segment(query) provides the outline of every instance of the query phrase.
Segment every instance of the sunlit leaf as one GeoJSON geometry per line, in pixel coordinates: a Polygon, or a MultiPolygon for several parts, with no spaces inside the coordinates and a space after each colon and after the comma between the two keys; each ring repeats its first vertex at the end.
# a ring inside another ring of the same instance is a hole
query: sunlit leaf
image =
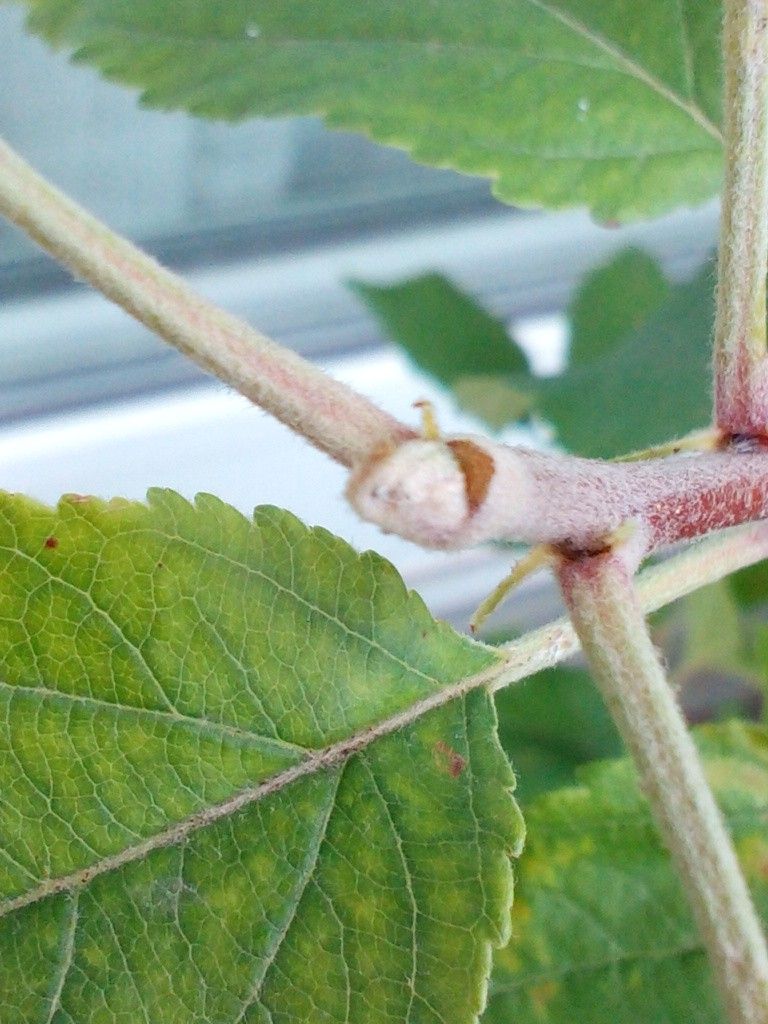
{"type": "Polygon", "coordinates": [[[438,1018],[472,1022],[483,1003],[490,947],[506,937],[511,889],[509,858],[521,846],[521,821],[509,795],[512,774],[496,740],[493,702],[479,690],[394,729],[413,704],[490,665],[496,656],[434,622],[388,564],[371,553],[360,556],[324,530],[308,530],[286,512],[263,507],[252,523],[216,499],[201,496],[194,507],[170,492],[157,491],[148,505],[70,498],[53,511],[16,496],[0,502],[0,793],[0,1017],[14,1024],[116,1022],[400,1020],[438,1018]],[[394,715],[393,731],[375,736],[394,715]]]}

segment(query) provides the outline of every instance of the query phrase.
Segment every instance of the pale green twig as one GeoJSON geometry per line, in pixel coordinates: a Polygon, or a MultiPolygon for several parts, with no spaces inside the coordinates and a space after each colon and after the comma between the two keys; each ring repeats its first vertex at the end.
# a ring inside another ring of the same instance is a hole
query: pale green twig
{"type": "Polygon", "coordinates": [[[558,574],[571,617],[594,677],[638,769],[641,784],[689,897],[731,1024],[766,1024],[768,1020],[768,949],[732,845],[691,738],[650,639],[629,571],[614,551],[602,555],[578,560],[562,560],[558,574]]]}
{"type": "Polygon", "coordinates": [[[768,11],[765,0],[726,0],[724,7],[725,106],[724,113],[726,159],[719,257],[714,357],[715,367],[715,415],[717,426],[727,434],[764,434],[768,429],[768,361],[766,351],[766,275],[768,252],[768,111],[766,83],[768,79],[768,11]]]}

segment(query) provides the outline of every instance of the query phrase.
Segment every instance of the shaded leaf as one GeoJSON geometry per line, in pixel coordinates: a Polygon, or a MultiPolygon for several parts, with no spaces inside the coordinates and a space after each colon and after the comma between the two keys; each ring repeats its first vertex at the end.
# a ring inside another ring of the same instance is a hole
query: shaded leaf
{"type": "Polygon", "coordinates": [[[741,604],[734,588],[735,577],[731,576],[699,590],[655,614],[655,637],[670,653],[667,659],[670,679],[680,690],[689,716],[695,720],[730,717],[736,714],[753,717],[759,706],[760,691],[765,692],[768,679],[768,651],[763,642],[764,617],[759,606],[751,607],[741,604]]]}
{"type": "Polygon", "coordinates": [[[743,609],[750,609],[768,602],[768,561],[764,560],[737,572],[729,577],[729,583],[735,598],[743,609]]]}
{"type": "Polygon", "coordinates": [[[373,743],[370,729],[494,660],[492,654],[434,622],[388,564],[371,553],[360,556],[324,530],[308,530],[287,513],[263,507],[252,523],[216,499],[200,496],[194,508],[172,492],[154,491],[148,505],[71,498],[52,511],[23,498],[5,496],[0,503],[0,793],[0,1007],[13,1024],[126,1020],[174,1021],[391,1020],[426,1014],[470,1022],[482,1004],[490,949],[507,933],[511,855],[519,849],[522,825],[508,792],[513,777],[496,739],[493,704],[483,691],[455,700],[373,743]]]}
{"type": "Polygon", "coordinates": [[[744,624],[727,579],[695,592],[684,599],[676,610],[685,624],[684,649],[676,667],[675,676],[678,680],[698,670],[706,669],[712,672],[728,672],[750,675],[750,670],[744,624]]]}
{"type": "Polygon", "coordinates": [[[28,0],[31,27],[53,42],[73,48],[79,59],[95,64],[108,76],[141,88],[144,102],[213,117],[238,118],[250,115],[322,114],[331,126],[364,132],[379,141],[406,149],[419,161],[492,177],[498,197],[517,204],[557,207],[587,204],[600,216],[625,218],[654,214],[686,202],[698,202],[716,193],[720,182],[719,33],[721,14],[717,0],[682,3],[660,0],[640,5],[617,0],[497,0],[477,5],[438,0],[426,6],[399,0],[385,4],[364,0],[352,5],[329,0],[308,4],[277,0],[256,7],[244,1],[204,5],[192,0],[28,0]]]}
{"type": "Polygon", "coordinates": [[[568,361],[571,366],[589,363],[608,354],[629,332],[638,331],[669,296],[670,286],[658,262],[640,249],[626,249],[607,264],[590,273],[582,283],[571,304],[568,313],[571,336],[568,361]]]}
{"type": "MultiPolygon", "coordinates": [[[[513,915],[513,941],[498,955],[484,1024],[569,1024],[578,1019],[595,1024],[660,1024],[722,1024],[722,1012],[701,944],[678,879],[660,843],[629,763],[624,761],[590,767],[581,774],[581,785],[542,796],[528,808],[529,840],[519,873],[519,888],[513,915]]],[[[761,916],[768,921],[768,737],[763,729],[736,723],[696,730],[711,783],[726,817],[761,916]]]]}
{"type": "Polygon", "coordinates": [[[768,625],[760,622],[755,631],[754,645],[755,659],[761,675],[762,707],[762,720],[768,723],[768,625]]]}
{"type": "Polygon", "coordinates": [[[709,266],[689,283],[672,287],[669,299],[637,330],[628,332],[611,352],[587,366],[574,366],[559,377],[541,382],[538,407],[542,415],[555,425],[558,441],[577,454],[596,457],[610,457],[651,446],[687,433],[707,423],[711,415],[710,382],[710,342],[713,317],[713,276],[709,266]]]}
{"type": "Polygon", "coordinates": [[[764,687],[767,667],[760,654],[756,624],[739,608],[728,579],[723,579],[685,597],[654,616],[657,624],[653,637],[665,647],[669,680],[678,690],[689,719],[693,721],[722,720],[736,716],[753,717],[759,705],[760,690],[764,687]]]}
{"type": "Polygon", "coordinates": [[[762,692],[762,708],[763,718],[768,721],[768,628],[765,624],[765,609],[768,602],[768,562],[765,560],[731,575],[727,581],[729,592],[740,609],[742,628],[749,638],[749,651],[750,663],[756,676],[756,680],[762,692]]]}
{"type": "MultiPolygon", "coordinates": [[[[583,456],[610,457],[651,446],[696,429],[710,419],[710,341],[714,311],[712,271],[708,266],[687,284],[668,286],[656,262],[632,249],[589,277],[573,302],[575,361],[558,377],[540,378],[501,366],[495,376],[483,360],[483,349],[459,348],[456,364],[462,373],[449,371],[458,342],[449,329],[437,330],[417,317],[410,319],[412,308],[408,284],[387,292],[385,323],[395,338],[421,367],[454,387],[458,400],[495,430],[535,411],[554,426],[558,443],[583,456]]],[[[464,303],[477,309],[476,301],[464,296],[464,303]]],[[[413,294],[420,294],[417,280],[413,294]]]]}
{"type": "Polygon", "coordinates": [[[622,743],[597,689],[586,670],[558,667],[544,671],[496,694],[500,740],[514,768],[518,784],[516,796],[524,805],[543,792],[573,783],[577,768],[594,760],[617,756],[622,753],[622,743]]]}
{"type": "Polygon", "coordinates": [[[510,374],[527,370],[526,360],[522,352],[511,339],[504,324],[441,274],[430,273],[388,286],[376,286],[360,282],[353,283],[353,288],[377,317],[389,334],[398,341],[417,366],[447,387],[468,376],[510,374]]]}

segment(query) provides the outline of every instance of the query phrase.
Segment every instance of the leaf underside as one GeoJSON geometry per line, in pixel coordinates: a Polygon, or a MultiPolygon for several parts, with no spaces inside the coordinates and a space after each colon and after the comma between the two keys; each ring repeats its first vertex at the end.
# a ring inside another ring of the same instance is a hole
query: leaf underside
{"type": "Polygon", "coordinates": [[[495,656],[434,621],[389,565],[371,552],[361,556],[323,530],[308,530],[289,514],[265,506],[252,522],[207,495],[192,506],[171,492],[154,491],[147,505],[71,497],[53,511],[14,495],[0,500],[0,991],[1,1019],[23,1024],[136,1021],[167,1022],[473,1021],[482,1007],[492,945],[506,937],[511,894],[510,855],[519,851],[523,828],[509,791],[514,780],[496,739],[493,704],[483,689],[453,700],[399,730],[368,743],[367,732],[428,696],[492,664],[495,656]],[[357,751],[320,765],[315,752],[353,738],[357,751]]]}
{"type": "Polygon", "coordinates": [[[145,103],[228,120],[256,115],[321,114],[330,126],[363,132],[379,142],[404,148],[418,161],[492,178],[497,197],[517,205],[555,207],[587,204],[600,217],[625,219],[656,214],[680,204],[700,202],[717,192],[721,176],[719,34],[721,10],[716,0],[658,0],[640,5],[632,0],[492,0],[479,4],[440,0],[429,3],[322,0],[308,5],[281,0],[258,5],[246,0],[204,5],[197,0],[26,0],[32,29],[100,68],[107,76],[140,88],[145,103]]]}
{"type": "MultiPolygon", "coordinates": [[[[513,940],[497,957],[484,1024],[570,1024],[574,1021],[605,1024],[721,1024],[723,1017],[706,958],[677,876],[661,845],[628,760],[597,765],[581,771],[581,785],[545,795],[525,808],[530,835],[521,865],[512,920],[513,940]]],[[[764,729],[733,723],[697,729],[697,740],[712,785],[730,829],[762,920],[768,920],[768,735],[764,729]]]]}

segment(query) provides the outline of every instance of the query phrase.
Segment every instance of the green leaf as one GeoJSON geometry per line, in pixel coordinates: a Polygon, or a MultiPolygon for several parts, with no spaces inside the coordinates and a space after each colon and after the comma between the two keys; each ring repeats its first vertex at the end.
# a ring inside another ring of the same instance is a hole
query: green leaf
{"type": "Polygon", "coordinates": [[[532,403],[531,397],[525,391],[513,388],[506,382],[510,375],[528,373],[526,357],[509,334],[504,324],[485,310],[475,299],[461,291],[446,277],[432,272],[391,286],[378,286],[356,281],[353,287],[390,336],[401,346],[417,367],[446,387],[452,388],[461,406],[482,419],[492,428],[498,429],[528,413],[532,403]]]}
{"type": "Polygon", "coordinates": [[[768,628],[765,623],[765,607],[768,602],[768,562],[764,560],[746,568],[732,575],[725,581],[731,598],[736,604],[740,612],[740,623],[747,655],[747,664],[752,669],[753,680],[762,692],[762,713],[764,721],[768,721],[768,628]]]}
{"type": "MultiPolygon", "coordinates": [[[[372,307],[398,342],[422,368],[452,386],[459,402],[496,430],[534,411],[554,425],[558,442],[582,456],[611,457],[657,444],[701,426],[710,419],[710,340],[714,313],[712,271],[708,266],[690,282],[672,287],[667,283],[657,263],[638,251],[629,249],[588,278],[572,303],[573,343],[572,362],[561,376],[541,379],[518,370],[518,357],[507,341],[508,354],[503,357],[502,340],[488,345],[489,357],[486,362],[484,346],[466,345],[464,332],[451,329],[451,318],[437,318],[438,330],[429,318],[418,314],[423,279],[377,292],[372,307]]],[[[487,317],[472,298],[458,293],[455,307],[467,309],[465,323],[487,317]]]]}
{"type": "Polygon", "coordinates": [[[389,334],[398,341],[417,366],[449,388],[465,376],[511,374],[527,370],[527,362],[522,352],[512,340],[502,322],[488,313],[479,303],[461,291],[446,277],[433,272],[389,286],[376,286],[360,282],[354,283],[353,288],[377,317],[389,334]]]}
{"type": "Polygon", "coordinates": [[[765,604],[768,600],[768,560],[763,560],[732,575],[728,581],[735,598],[742,608],[749,609],[765,604]]]}
{"type": "Polygon", "coordinates": [[[461,407],[479,418],[492,430],[499,431],[512,423],[527,419],[535,405],[535,398],[531,391],[525,390],[525,385],[514,384],[504,377],[489,375],[473,375],[460,378],[453,386],[454,396],[461,407]]]}
{"type": "MultiPolygon", "coordinates": [[[[710,341],[713,318],[713,281],[709,266],[688,283],[672,287],[668,300],[637,330],[629,330],[611,351],[587,365],[575,365],[559,377],[540,382],[538,409],[556,428],[558,441],[580,456],[612,457],[681,436],[707,423],[711,415],[710,382],[710,341]]],[[[621,277],[617,274],[613,278],[617,296],[621,289],[621,277]]]]}
{"type": "Polygon", "coordinates": [[[684,684],[685,679],[700,670],[749,676],[754,674],[747,655],[746,629],[729,585],[729,580],[725,579],[695,592],[684,599],[675,610],[685,626],[683,649],[675,667],[674,678],[678,684],[684,684]]]}
{"type": "MultiPolygon", "coordinates": [[[[529,840],[521,864],[513,921],[514,941],[498,954],[484,1024],[572,1024],[575,1020],[596,1024],[722,1024],[722,1013],[702,947],[679,881],[661,845],[628,761],[595,766],[583,772],[581,785],[545,795],[527,809],[529,840]]],[[[698,743],[761,915],[768,921],[768,735],[764,729],[736,723],[698,730],[698,743]]]]}
{"type": "Polygon", "coordinates": [[[572,783],[575,779],[577,768],[591,761],[620,755],[624,747],[600,696],[588,673],[580,669],[559,667],[544,671],[496,694],[500,740],[513,765],[518,783],[516,795],[524,806],[543,792],[572,783]]]}
{"type": "Polygon", "coordinates": [[[572,366],[590,363],[608,354],[628,333],[641,329],[648,319],[669,297],[670,286],[658,262],[643,251],[630,248],[622,252],[610,262],[594,271],[583,281],[571,304],[568,314],[571,333],[568,364],[572,366]]]}
{"type": "Polygon", "coordinates": [[[205,5],[196,0],[26,0],[32,29],[98,67],[108,76],[140,88],[145,103],[216,117],[239,118],[251,115],[322,114],[330,125],[366,133],[378,141],[406,149],[419,161],[491,177],[498,197],[518,205],[558,207],[588,204],[599,216],[625,218],[655,214],[680,204],[702,201],[717,192],[721,176],[719,34],[721,11],[717,0],[634,4],[621,0],[490,0],[478,5],[439,0],[430,3],[322,0],[311,4],[280,0],[255,6],[245,0],[205,5]]]}
{"type": "Polygon", "coordinates": [[[194,508],[172,492],[154,491],[146,505],[71,497],[54,511],[13,495],[0,499],[0,793],[0,1007],[13,1024],[150,1020],[155,1024],[204,1021],[473,1020],[482,1006],[490,949],[507,935],[511,883],[509,857],[520,849],[520,817],[509,795],[512,775],[497,741],[491,697],[479,689],[416,718],[413,704],[492,664],[495,656],[434,621],[389,565],[371,552],[360,556],[324,530],[308,530],[286,512],[262,507],[252,523],[218,500],[201,495],[194,508]]]}
{"type": "MultiPolygon", "coordinates": [[[[687,708],[695,720],[730,717],[734,714],[752,716],[756,711],[761,691],[765,692],[768,679],[768,650],[764,638],[764,617],[760,603],[753,605],[741,600],[735,586],[739,573],[697,591],[654,615],[656,622],[654,634],[657,643],[670,652],[668,663],[669,676],[674,685],[688,695],[687,708]]],[[[758,591],[750,589],[748,593],[753,597],[759,596],[758,591]]]]}

